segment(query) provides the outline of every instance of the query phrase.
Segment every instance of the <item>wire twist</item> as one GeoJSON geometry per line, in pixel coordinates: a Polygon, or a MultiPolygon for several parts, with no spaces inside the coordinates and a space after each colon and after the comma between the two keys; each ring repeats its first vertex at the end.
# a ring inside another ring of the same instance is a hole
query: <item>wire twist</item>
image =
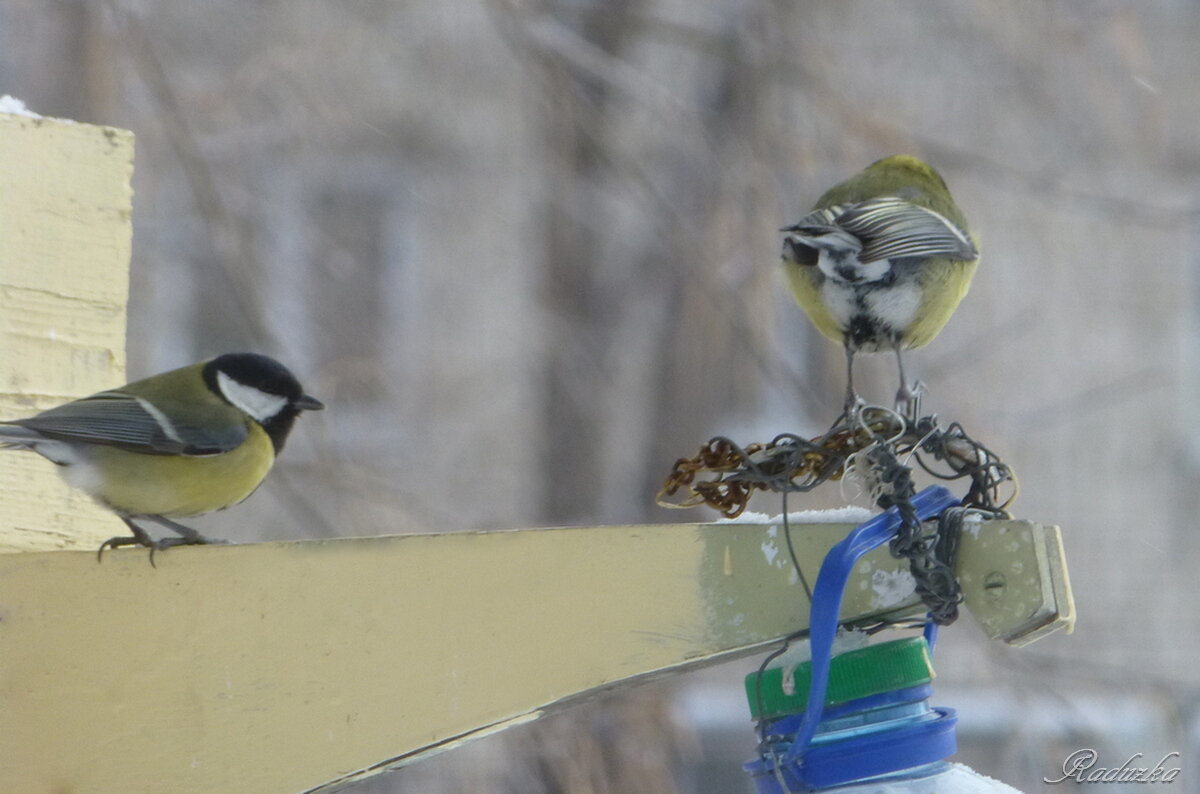
{"type": "Polygon", "coordinates": [[[863,476],[875,503],[883,510],[895,507],[902,518],[901,528],[889,547],[894,557],[907,559],[919,594],[935,624],[947,625],[956,619],[963,594],[952,569],[964,519],[972,513],[993,517],[1009,517],[1007,510],[1019,491],[1014,471],[987,447],[970,437],[957,421],[943,428],[933,415],[909,421],[894,411],[865,405],[841,416],[826,433],[812,440],[784,433],[767,442],[741,446],[726,437],[713,437],[693,457],[678,459],[658,495],[658,504],[669,507],[709,506],[730,519],[743,513],[755,491],[786,493],[811,491],[823,483],[841,479],[849,469],[863,476]],[[945,480],[969,479],[970,485],[961,507],[945,511],[936,521],[922,525],[910,500],[917,491],[912,479],[913,469],[900,461],[909,456],[929,475],[945,480]]]}

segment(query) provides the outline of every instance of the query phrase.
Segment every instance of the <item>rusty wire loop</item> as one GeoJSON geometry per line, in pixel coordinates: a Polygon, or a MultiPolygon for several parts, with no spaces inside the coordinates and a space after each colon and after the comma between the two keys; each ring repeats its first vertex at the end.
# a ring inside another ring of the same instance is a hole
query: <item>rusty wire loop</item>
{"type": "Polygon", "coordinates": [[[908,422],[894,411],[867,405],[848,419],[844,414],[824,435],[811,440],[792,434],[782,434],[767,442],[741,446],[725,436],[712,437],[692,458],[678,458],[657,497],[660,506],[682,508],[707,505],[728,519],[741,515],[755,491],[807,492],[828,481],[841,480],[857,454],[882,444],[902,459],[911,453],[922,469],[938,479],[953,480],[969,477],[971,484],[963,505],[997,516],[1007,516],[1006,510],[1017,494],[1016,474],[987,447],[971,438],[957,421],[942,429],[934,415],[908,422]]]}
{"type": "Polygon", "coordinates": [[[897,508],[902,526],[890,545],[893,556],[907,559],[917,590],[934,622],[944,626],[955,621],[963,593],[952,570],[962,525],[969,514],[1008,519],[1007,509],[1018,493],[1016,474],[987,447],[970,437],[957,421],[943,428],[932,415],[908,421],[895,411],[864,405],[840,417],[825,434],[812,440],[784,433],[767,442],[740,446],[726,437],[715,437],[702,446],[697,456],[678,459],[658,496],[659,504],[669,507],[709,506],[730,519],[743,513],[754,491],[806,492],[852,471],[864,480],[873,500],[882,509],[897,508]],[[943,480],[970,479],[969,489],[960,506],[945,511],[935,521],[921,523],[911,501],[916,492],[911,469],[904,461],[911,458],[929,475],[943,480]]]}

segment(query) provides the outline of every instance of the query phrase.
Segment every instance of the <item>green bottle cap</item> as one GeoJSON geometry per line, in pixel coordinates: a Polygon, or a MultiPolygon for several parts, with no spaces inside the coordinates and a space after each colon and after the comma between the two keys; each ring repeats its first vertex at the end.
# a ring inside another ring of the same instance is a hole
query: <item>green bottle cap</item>
{"type": "MultiPolygon", "coordinates": [[[[878,644],[842,653],[832,659],[825,703],[832,705],[886,692],[930,683],[934,675],[927,644],[923,637],[911,637],[878,644]]],[[[811,661],[800,664],[768,667],[761,675],[755,671],[746,677],[745,686],[752,717],[772,719],[805,711],[811,680],[811,661]]]]}

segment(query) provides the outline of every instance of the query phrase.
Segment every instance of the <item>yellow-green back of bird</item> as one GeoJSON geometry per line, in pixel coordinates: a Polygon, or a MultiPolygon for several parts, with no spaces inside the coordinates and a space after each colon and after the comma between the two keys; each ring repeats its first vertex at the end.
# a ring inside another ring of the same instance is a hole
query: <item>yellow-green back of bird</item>
{"type": "Polygon", "coordinates": [[[825,192],[804,219],[785,230],[784,266],[795,297],[821,333],[856,350],[873,351],[895,347],[914,348],[927,344],[942,329],[966,294],[978,260],[978,248],[942,177],[930,166],[914,156],[896,155],[876,162],[825,192]]]}

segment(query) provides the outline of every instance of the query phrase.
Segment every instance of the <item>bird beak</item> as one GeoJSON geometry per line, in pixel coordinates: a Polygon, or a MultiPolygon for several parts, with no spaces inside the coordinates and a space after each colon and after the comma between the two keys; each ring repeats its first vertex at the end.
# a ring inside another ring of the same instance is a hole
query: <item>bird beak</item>
{"type": "Polygon", "coordinates": [[[295,401],[294,405],[297,409],[304,410],[321,410],[325,407],[323,403],[311,396],[305,394],[295,401]]]}

